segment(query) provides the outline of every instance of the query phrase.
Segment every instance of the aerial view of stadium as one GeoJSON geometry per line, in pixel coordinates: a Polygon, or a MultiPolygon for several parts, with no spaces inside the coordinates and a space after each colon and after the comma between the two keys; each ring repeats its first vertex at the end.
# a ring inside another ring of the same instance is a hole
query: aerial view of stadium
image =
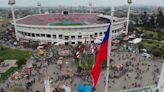
{"type": "Polygon", "coordinates": [[[66,1],[57,0],[0,0],[0,92],[164,92],[164,11],[163,13],[164,5],[164,1],[160,0],[156,1],[152,0],[96,0],[64,0],[66,1]]]}
{"type": "MultiPolygon", "coordinates": [[[[87,39],[89,43],[94,43],[95,38],[99,39],[101,41],[108,27],[110,21],[110,17],[109,15],[105,15],[93,13],[70,13],[67,11],[63,11],[63,13],[42,14],[38,14],[32,15],[19,19],[18,19],[17,23],[18,37],[24,39],[28,39],[37,40],[45,42],[49,42],[55,44],[59,44],[64,42],[66,44],[71,44],[84,43],[86,40],[87,39]]],[[[125,33],[125,28],[126,18],[120,18],[114,17],[114,21],[113,32],[113,37],[116,37],[124,33],[125,33]]]]}

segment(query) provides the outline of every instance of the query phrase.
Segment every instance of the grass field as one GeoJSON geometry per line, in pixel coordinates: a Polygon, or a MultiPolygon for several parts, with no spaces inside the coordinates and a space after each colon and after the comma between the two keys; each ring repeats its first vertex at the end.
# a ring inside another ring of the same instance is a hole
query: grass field
{"type": "Polygon", "coordinates": [[[11,74],[15,72],[17,69],[16,67],[11,67],[11,68],[6,71],[6,72],[1,74],[0,80],[2,83],[9,78],[11,74]]]}
{"type": "Polygon", "coordinates": [[[142,42],[138,44],[134,45],[137,47],[141,44],[143,44],[146,49],[149,49],[154,47],[159,48],[164,48],[164,44],[160,43],[159,41],[153,40],[148,40],[144,39],[143,41],[142,39],[142,42]]]}
{"type": "Polygon", "coordinates": [[[155,31],[143,30],[144,34],[145,35],[147,39],[159,40],[159,37],[160,36],[162,37],[160,39],[163,40],[164,40],[164,33],[156,32],[155,31]]]}
{"type": "Polygon", "coordinates": [[[55,24],[53,25],[52,23],[52,26],[80,26],[82,24],[55,24]]]}
{"type": "Polygon", "coordinates": [[[153,55],[154,56],[164,58],[164,52],[163,54],[164,50],[164,43],[161,41],[164,41],[164,34],[159,32],[157,32],[150,30],[152,31],[147,30],[143,30],[144,35],[143,38],[142,42],[139,43],[135,45],[136,48],[140,48],[140,49],[144,48],[148,50],[148,53],[153,55]]]}
{"type": "Polygon", "coordinates": [[[85,25],[82,23],[78,23],[70,21],[62,21],[55,23],[51,23],[48,25],[53,26],[76,26],[85,25]]]}
{"type": "Polygon", "coordinates": [[[7,47],[5,47],[1,45],[0,46],[0,59],[14,59],[18,60],[22,58],[26,59],[26,60],[30,58],[33,53],[28,51],[21,51],[16,49],[12,49],[7,47]]]}

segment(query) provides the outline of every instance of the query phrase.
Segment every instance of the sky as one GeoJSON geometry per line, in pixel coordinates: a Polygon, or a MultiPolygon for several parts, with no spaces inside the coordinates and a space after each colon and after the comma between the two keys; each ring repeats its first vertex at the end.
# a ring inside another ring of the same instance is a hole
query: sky
{"type": "MultiPolygon", "coordinates": [[[[93,6],[116,6],[125,5],[127,4],[127,0],[16,0],[16,6],[36,6],[37,4],[37,2],[41,2],[42,4],[42,6],[60,6],[58,5],[65,6],[88,6],[88,3],[91,2],[93,3],[93,6]]],[[[133,5],[139,5],[154,6],[164,6],[164,0],[133,0],[133,5]]],[[[8,0],[0,0],[0,7],[9,7],[8,2],[8,0]]]]}

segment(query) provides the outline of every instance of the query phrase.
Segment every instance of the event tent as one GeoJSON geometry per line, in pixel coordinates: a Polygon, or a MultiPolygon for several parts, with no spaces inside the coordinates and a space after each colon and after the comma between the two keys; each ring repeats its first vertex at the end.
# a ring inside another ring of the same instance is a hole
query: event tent
{"type": "Polygon", "coordinates": [[[137,38],[131,41],[129,41],[129,43],[136,44],[141,42],[142,40],[142,38],[137,38]]]}

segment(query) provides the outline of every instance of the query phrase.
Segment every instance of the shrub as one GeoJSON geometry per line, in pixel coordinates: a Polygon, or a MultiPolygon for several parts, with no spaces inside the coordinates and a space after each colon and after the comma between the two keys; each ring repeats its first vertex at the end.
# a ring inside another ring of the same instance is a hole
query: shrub
{"type": "Polygon", "coordinates": [[[82,69],[82,67],[80,66],[77,67],[77,72],[80,73],[81,73],[82,69]]]}
{"type": "Polygon", "coordinates": [[[154,49],[152,52],[152,54],[156,57],[161,57],[162,53],[160,50],[161,49],[154,49]]]}
{"type": "Polygon", "coordinates": [[[4,61],[4,59],[2,58],[0,58],[0,63],[4,61]]]}
{"type": "Polygon", "coordinates": [[[148,41],[149,45],[150,44],[154,43],[152,41],[148,41]]]}
{"type": "Polygon", "coordinates": [[[153,34],[149,34],[148,37],[149,39],[153,39],[154,35],[153,34]]]}
{"type": "Polygon", "coordinates": [[[143,47],[145,46],[141,43],[142,44],[139,44],[138,48],[141,49],[145,48],[143,47]]]}
{"type": "Polygon", "coordinates": [[[26,64],[26,59],[22,58],[20,58],[16,63],[18,66],[19,69],[22,65],[26,64]]]}

